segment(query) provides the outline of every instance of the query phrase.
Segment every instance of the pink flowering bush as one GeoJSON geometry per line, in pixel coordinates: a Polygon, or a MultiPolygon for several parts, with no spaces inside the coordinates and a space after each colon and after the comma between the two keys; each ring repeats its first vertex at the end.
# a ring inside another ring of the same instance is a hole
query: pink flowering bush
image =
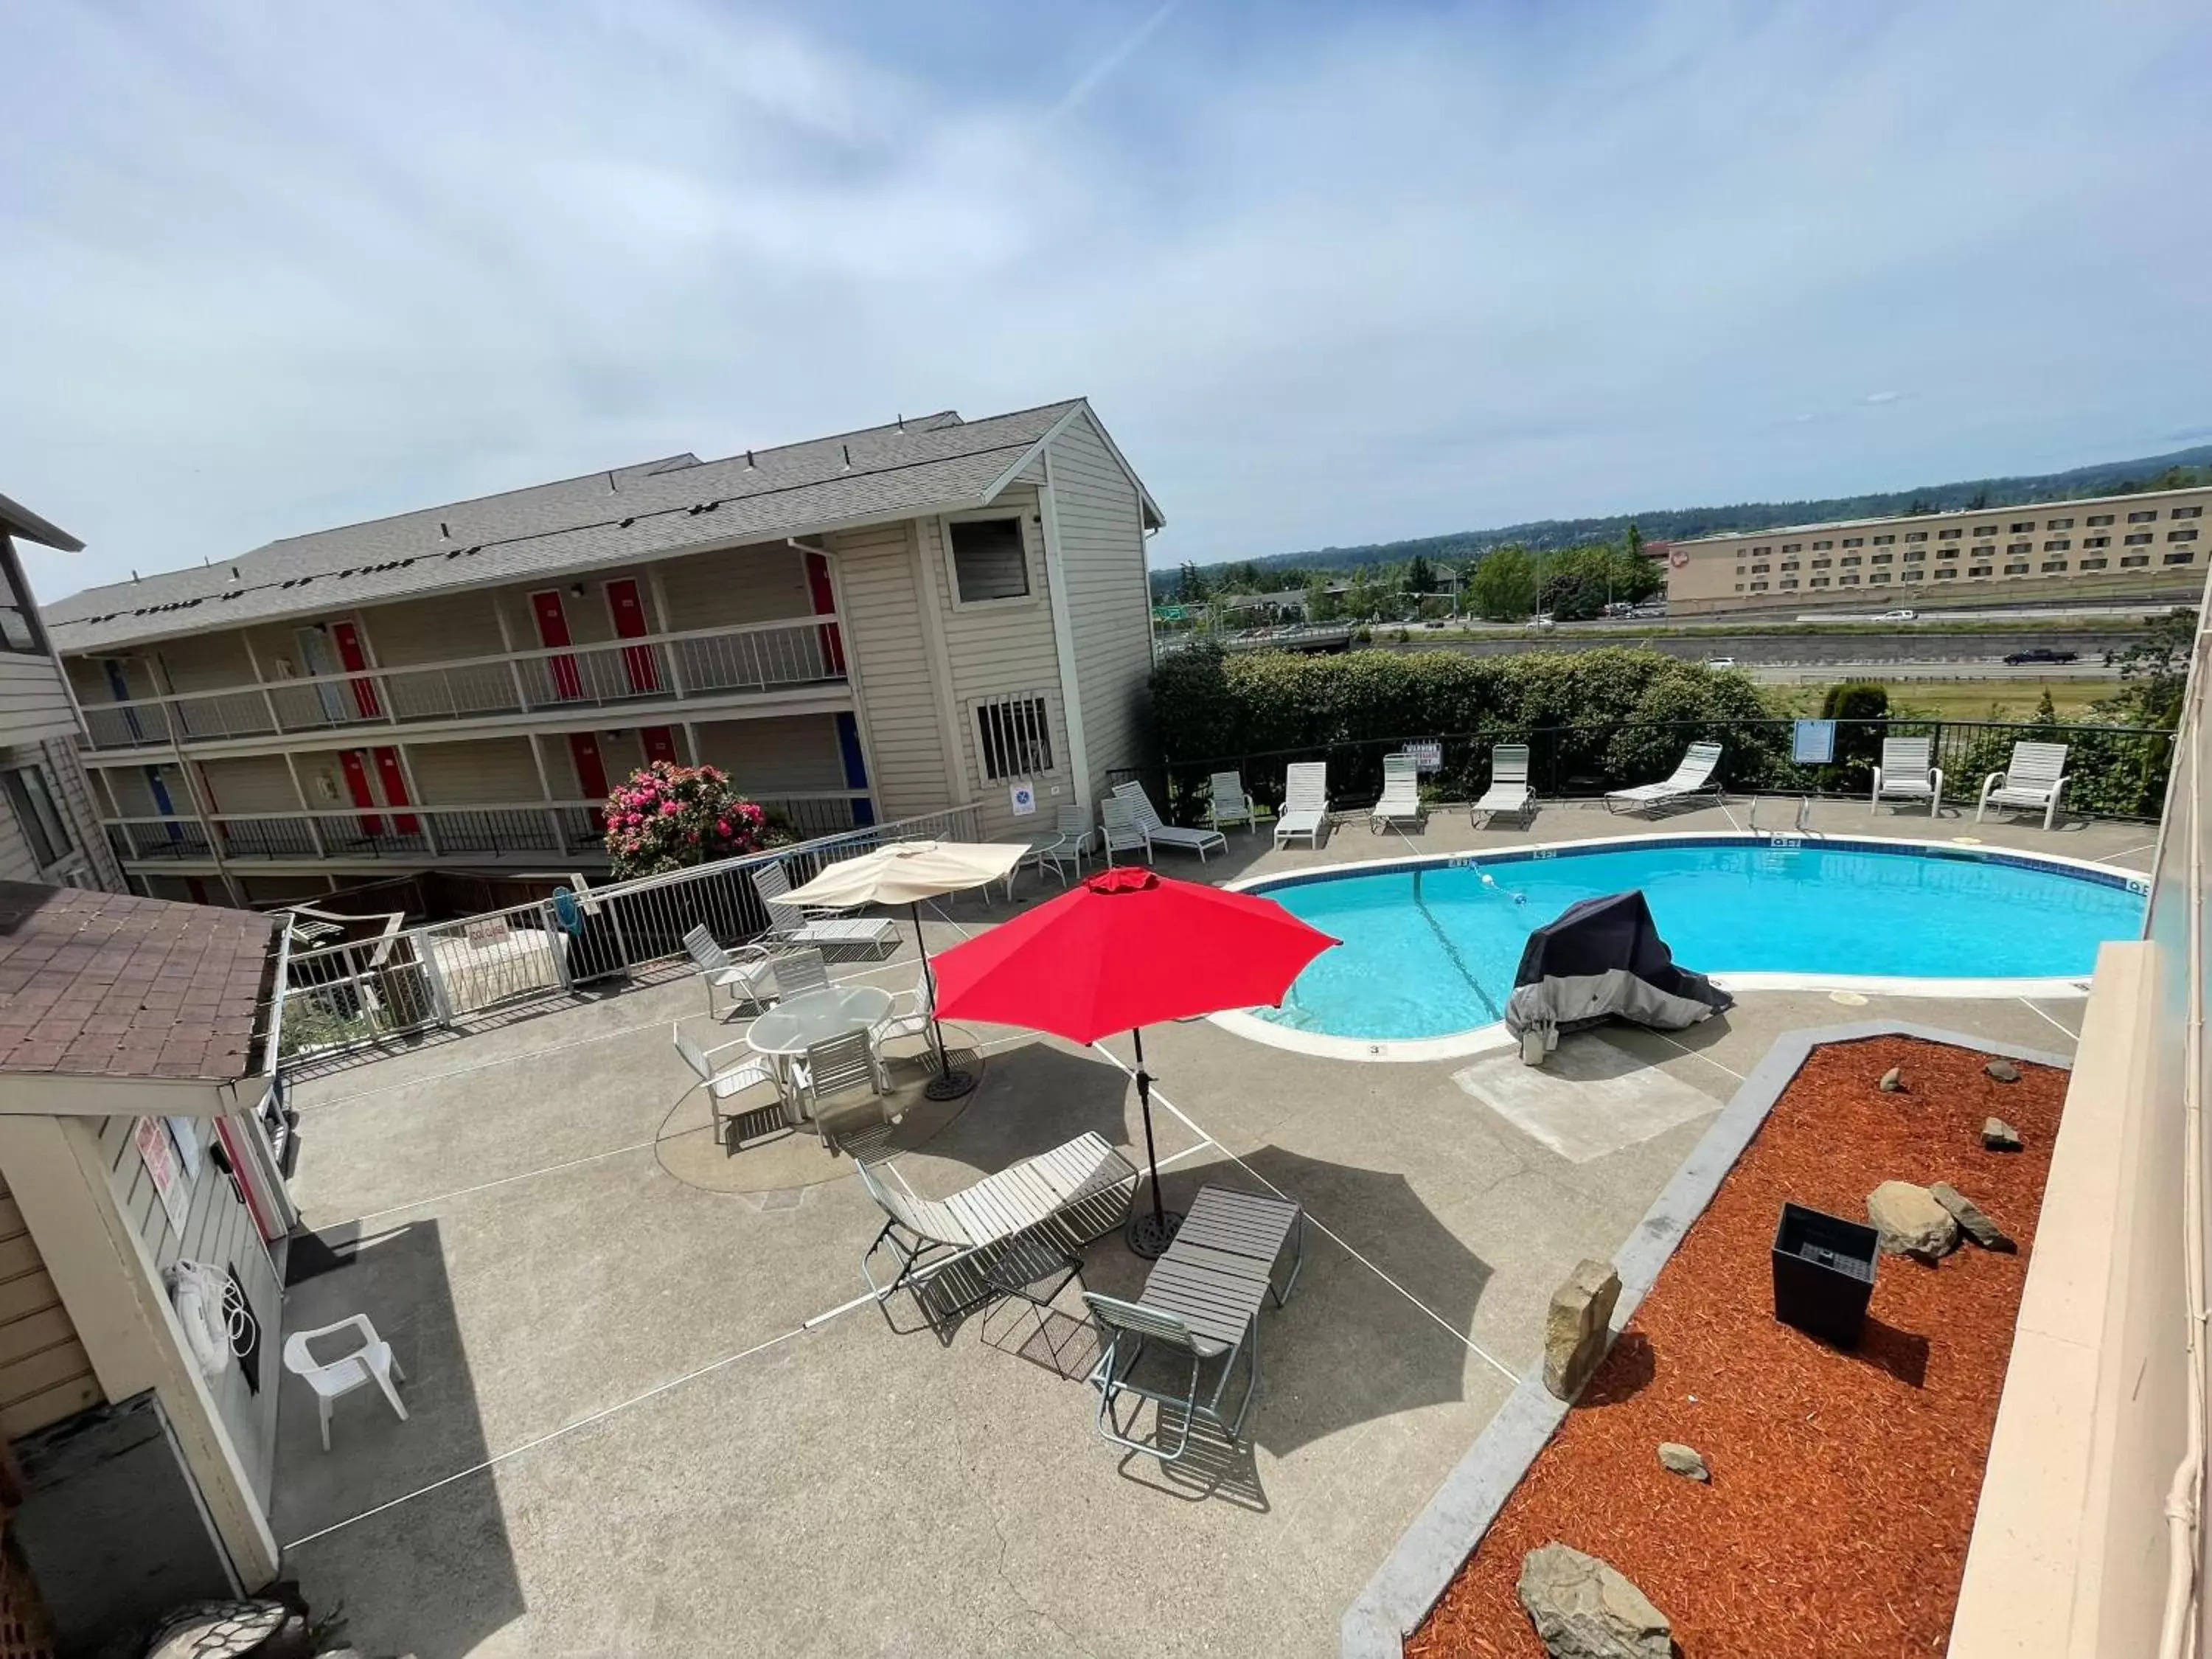
{"type": "Polygon", "coordinates": [[[712,766],[682,767],[663,761],[642,768],[611,793],[605,808],[606,847],[617,878],[647,875],[752,853],[788,838],[759,805],[740,796],[725,773],[712,766]]]}

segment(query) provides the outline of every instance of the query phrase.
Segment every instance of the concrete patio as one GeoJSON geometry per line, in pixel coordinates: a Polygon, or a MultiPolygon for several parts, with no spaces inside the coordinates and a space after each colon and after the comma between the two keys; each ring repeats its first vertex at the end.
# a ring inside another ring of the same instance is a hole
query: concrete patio
{"type": "MultiPolygon", "coordinates": [[[[315,1604],[343,1602],[360,1646],[423,1655],[1333,1653],[1340,1613],[1538,1353],[1544,1302],[1577,1260],[1613,1253],[1739,1080],[1782,1030],[1881,1014],[2070,1053],[2079,1001],[1873,999],[1846,1014],[1821,994],[1747,994],[1734,1012],[1674,1037],[1620,1029],[1579,1038],[1578,1076],[1650,1106],[1609,1139],[1565,1133],[1494,1060],[1377,1065],[1317,1060],[1246,1042],[1200,1021],[1147,1032],[1164,1192],[1172,1206],[1208,1182],[1286,1192],[1312,1219],[1305,1273],[1289,1306],[1261,1316],[1262,1388],[1243,1448],[1212,1447],[1173,1469],[1097,1438],[1080,1288],[1133,1295],[1144,1273],[1115,1234],[1096,1243],[1049,1318],[1012,1300],[935,1330],[903,1295],[878,1308],[856,1266],[881,1218],[844,1159],[795,1134],[723,1153],[668,1038],[672,1020],[702,1042],[725,1042],[690,979],[607,997],[322,1076],[300,1087],[304,1152],[295,1191],[324,1250],[295,1243],[289,1328],[368,1312],[408,1370],[405,1424],[366,1392],[339,1403],[331,1453],[319,1449],[313,1400],[288,1376],[279,1429],[277,1535],[315,1604]]],[[[934,1196],[1089,1129],[1143,1160],[1125,1042],[1089,1051],[1018,1030],[960,1030],[983,1079],[964,1103],[915,1108],[873,1147],[916,1192],[934,1196]]],[[[1358,858],[1633,831],[1592,807],[1549,805],[1528,831],[1469,831],[1463,811],[1409,838],[1341,825],[1317,853],[1277,854],[1239,834],[1204,876],[1358,858]]],[[[1973,826],[1970,813],[1931,832],[2147,868],[2152,832],[2141,825],[1973,826]]],[[[1832,804],[1814,808],[1814,831],[1930,836],[1927,817],[1832,804]]],[[[931,922],[933,949],[1012,912],[969,896],[931,922]]],[[[914,975],[911,939],[888,962],[838,969],[890,986],[914,975]]],[[[1744,805],[1670,818],[1668,830],[1741,825],[1744,805]]],[[[1796,802],[1765,803],[1761,825],[1787,824],[1796,802]]]]}

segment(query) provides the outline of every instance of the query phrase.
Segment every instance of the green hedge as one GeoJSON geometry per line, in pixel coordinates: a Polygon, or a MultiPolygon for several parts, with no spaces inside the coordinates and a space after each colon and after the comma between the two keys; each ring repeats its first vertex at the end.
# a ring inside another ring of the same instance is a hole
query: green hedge
{"type": "Polygon", "coordinates": [[[1152,679],[1152,707],[1160,753],[1170,761],[1382,740],[1402,736],[1660,722],[1731,722],[1772,716],[1748,678],[1651,652],[1614,647],[1481,658],[1449,651],[1305,655],[1281,653],[1229,653],[1203,647],[1177,652],[1163,660],[1152,679]]]}

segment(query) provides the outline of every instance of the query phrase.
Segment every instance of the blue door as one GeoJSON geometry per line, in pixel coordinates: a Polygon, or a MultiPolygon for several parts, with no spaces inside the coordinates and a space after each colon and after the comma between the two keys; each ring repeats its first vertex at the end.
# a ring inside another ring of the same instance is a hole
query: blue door
{"type": "Polygon", "coordinates": [[[174,820],[174,809],[160,766],[149,766],[145,769],[146,782],[156,811],[167,820],[164,826],[168,840],[173,842],[182,840],[182,829],[174,820]]]}

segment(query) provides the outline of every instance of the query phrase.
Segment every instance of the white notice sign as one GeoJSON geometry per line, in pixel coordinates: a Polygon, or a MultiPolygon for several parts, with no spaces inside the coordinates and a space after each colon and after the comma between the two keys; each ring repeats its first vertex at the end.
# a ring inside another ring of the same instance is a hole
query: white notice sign
{"type": "Polygon", "coordinates": [[[1016,816],[1031,816],[1036,811],[1036,803],[1033,782],[1023,781],[1013,783],[1010,789],[1011,811],[1016,816]]]}

